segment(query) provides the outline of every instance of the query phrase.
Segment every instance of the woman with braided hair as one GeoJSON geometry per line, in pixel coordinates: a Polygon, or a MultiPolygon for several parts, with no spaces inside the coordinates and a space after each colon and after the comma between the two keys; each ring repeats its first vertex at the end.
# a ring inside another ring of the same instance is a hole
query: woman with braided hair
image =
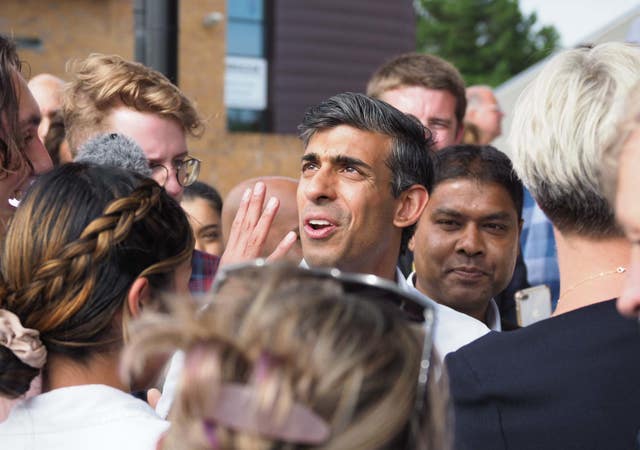
{"type": "Polygon", "coordinates": [[[128,323],[144,309],[160,309],[157,296],[164,289],[188,294],[190,258],[194,243],[188,222],[179,205],[154,181],[120,169],[73,163],[58,168],[40,178],[28,193],[9,226],[2,255],[0,290],[0,396],[15,398],[24,393],[35,376],[42,374],[42,393],[15,406],[6,421],[0,424],[0,448],[95,449],[153,449],[158,436],[168,427],[147,404],[127,393],[147,386],[125,385],[118,376],[118,363],[122,346],[127,339],[128,323]]]}

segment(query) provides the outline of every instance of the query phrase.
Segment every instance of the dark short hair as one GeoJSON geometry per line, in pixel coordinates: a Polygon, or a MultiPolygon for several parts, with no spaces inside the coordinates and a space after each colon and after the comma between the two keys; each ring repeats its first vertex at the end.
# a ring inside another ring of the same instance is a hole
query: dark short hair
{"type": "Polygon", "coordinates": [[[442,182],[452,179],[470,179],[486,183],[495,183],[503,187],[508,193],[512,200],[517,213],[518,219],[522,219],[523,199],[523,184],[513,169],[510,159],[502,152],[491,146],[463,145],[448,146],[436,153],[433,158],[434,168],[434,189],[442,182]]]}
{"type": "MultiPolygon", "coordinates": [[[[387,103],[367,96],[363,94],[346,92],[335,96],[319,104],[308,109],[298,129],[305,148],[316,132],[334,128],[340,125],[347,125],[364,131],[382,134],[390,137],[392,141],[390,154],[385,163],[392,172],[391,193],[396,198],[414,184],[423,185],[427,191],[431,190],[433,178],[433,167],[431,159],[431,150],[433,143],[431,133],[414,117],[403,113],[387,103]]],[[[403,230],[401,251],[405,248],[415,228],[415,224],[403,230]]]]}
{"type": "Polygon", "coordinates": [[[193,199],[200,198],[204,200],[216,211],[220,214],[222,213],[223,201],[219,192],[212,186],[201,181],[197,181],[192,184],[184,188],[183,195],[183,199],[193,199]]]}

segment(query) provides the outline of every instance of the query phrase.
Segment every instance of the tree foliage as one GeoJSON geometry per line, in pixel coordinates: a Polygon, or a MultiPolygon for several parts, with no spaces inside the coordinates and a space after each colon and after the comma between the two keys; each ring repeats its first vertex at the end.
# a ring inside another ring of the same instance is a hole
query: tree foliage
{"type": "Polygon", "coordinates": [[[496,86],[549,55],[558,46],[559,35],[554,26],[543,26],[538,29],[536,14],[523,15],[519,7],[518,0],[415,0],[415,5],[418,12],[417,37],[418,50],[438,55],[452,63],[459,69],[467,84],[485,84],[496,86]]]}

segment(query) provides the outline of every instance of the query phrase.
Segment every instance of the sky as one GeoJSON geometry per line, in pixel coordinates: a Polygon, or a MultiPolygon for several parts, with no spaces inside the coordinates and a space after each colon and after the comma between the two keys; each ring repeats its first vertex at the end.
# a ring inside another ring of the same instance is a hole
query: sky
{"type": "Polygon", "coordinates": [[[554,25],[561,35],[561,43],[564,48],[577,44],[580,40],[629,11],[635,6],[640,5],[640,1],[630,0],[519,0],[521,12],[528,14],[536,10],[539,23],[543,25],[554,25]]]}

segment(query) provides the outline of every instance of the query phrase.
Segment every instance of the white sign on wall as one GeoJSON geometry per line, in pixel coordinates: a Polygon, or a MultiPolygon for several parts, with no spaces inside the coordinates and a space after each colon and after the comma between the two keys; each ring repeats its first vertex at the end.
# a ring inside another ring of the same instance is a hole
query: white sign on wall
{"type": "Polygon", "coordinates": [[[227,56],[225,59],[225,78],[224,97],[225,107],[254,110],[265,110],[267,106],[267,62],[264,58],[248,57],[227,56]]]}

